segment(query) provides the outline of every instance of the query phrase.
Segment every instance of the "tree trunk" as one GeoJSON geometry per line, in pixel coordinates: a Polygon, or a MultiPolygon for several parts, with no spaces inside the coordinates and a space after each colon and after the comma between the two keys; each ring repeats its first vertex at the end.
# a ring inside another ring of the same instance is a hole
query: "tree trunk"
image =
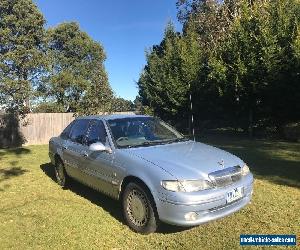
{"type": "MultiPolygon", "coordinates": [[[[27,113],[31,112],[30,107],[31,109],[30,104],[30,95],[29,97],[28,94],[27,94],[25,98],[25,102],[26,112],[27,113]]],[[[25,70],[22,75],[22,80],[28,83],[28,74],[25,70]]],[[[32,89],[30,86],[30,91],[29,95],[31,94],[32,89]]]]}
{"type": "Polygon", "coordinates": [[[30,110],[31,107],[30,106],[30,100],[28,96],[25,101],[25,105],[28,113],[29,111],[30,113],[31,108],[30,110]]]}
{"type": "Polygon", "coordinates": [[[249,110],[249,121],[248,134],[250,138],[253,138],[253,111],[252,106],[249,110]]]}

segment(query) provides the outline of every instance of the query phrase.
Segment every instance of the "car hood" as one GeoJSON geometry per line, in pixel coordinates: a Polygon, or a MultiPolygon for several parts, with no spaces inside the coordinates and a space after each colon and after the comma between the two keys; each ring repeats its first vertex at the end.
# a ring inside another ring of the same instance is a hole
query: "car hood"
{"type": "Polygon", "coordinates": [[[128,149],[130,153],[163,169],[177,179],[186,179],[207,178],[209,173],[223,169],[221,162],[224,161],[224,168],[230,167],[238,165],[242,166],[245,163],[240,159],[232,154],[220,149],[202,143],[191,141],[183,142],[161,145],[128,149]]]}

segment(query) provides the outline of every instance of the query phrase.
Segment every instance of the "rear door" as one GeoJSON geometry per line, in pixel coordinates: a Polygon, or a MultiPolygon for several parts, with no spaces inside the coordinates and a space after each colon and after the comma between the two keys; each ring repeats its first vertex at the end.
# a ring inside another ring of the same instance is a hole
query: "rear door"
{"type": "Polygon", "coordinates": [[[85,158],[86,147],[85,140],[90,120],[86,119],[77,119],[74,123],[70,132],[69,137],[66,141],[63,147],[63,157],[66,170],[68,175],[82,182],[84,179],[83,173],[84,167],[81,163],[84,156],[85,158]]]}

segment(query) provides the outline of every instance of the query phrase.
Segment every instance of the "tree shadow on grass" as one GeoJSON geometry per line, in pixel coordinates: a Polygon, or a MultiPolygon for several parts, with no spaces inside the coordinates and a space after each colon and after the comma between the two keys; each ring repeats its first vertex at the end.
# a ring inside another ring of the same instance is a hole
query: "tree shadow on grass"
{"type": "MultiPolygon", "coordinates": [[[[121,201],[117,201],[97,191],[72,179],[68,189],[78,195],[88,200],[94,204],[102,208],[112,216],[120,222],[125,225],[126,224],[123,218],[121,201]]],[[[164,234],[180,232],[189,229],[189,228],[170,225],[163,223],[161,223],[157,233],[162,233],[164,234]]],[[[51,163],[48,163],[40,165],[41,170],[53,181],[56,182],[56,179],[53,165],[51,163]]]]}
{"type": "MultiPolygon", "coordinates": [[[[11,167],[9,168],[4,168],[0,169],[0,183],[7,180],[13,178],[24,174],[29,171],[20,167],[11,167]]],[[[7,188],[11,185],[6,184],[6,185],[3,186],[3,188],[0,188],[0,191],[4,191],[4,188],[7,188]]]]}
{"type": "Polygon", "coordinates": [[[17,148],[3,149],[0,150],[0,160],[1,160],[3,156],[8,154],[10,155],[14,155],[18,157],[19,157],[24,154],[28,154],[32,151],[30,149],[22,147],[17,148]]]}
{"type": "Polygon", "coordinates": [[[0,182],[1,182],[8,179],[22,175],[27,172],[29,171],[25,169],[23,169],[20,167],[12,167],[10,168],[6,168],[0,169],[0,182]]]}
{"type": "MultiPolygon", "coordinates": [[[[11,178],[16,177],[22,175],[27,172],[29,171],[25,169],[21,169],[23,168],[15,166],[19,163],[18,160],[15,160],[16,156],[17,158],[19,157],[23,154],[27,154],[31,152],[31,150],[27,148],[19,147],[21,148],[0,149],[0,160],[2,160],[3,156],[8,155],[10,159],[12,154],[14,157],[15,155],[14,160],[9,161],[9,165],[11,165],[11,167],[2,167],[0,170],[0,183],[11,178]]],[[[2,187],[4,188],[0,188],[0,191],[4,191],[5,189],[9,187],[9,185],[7,184],[2,187]]]]}

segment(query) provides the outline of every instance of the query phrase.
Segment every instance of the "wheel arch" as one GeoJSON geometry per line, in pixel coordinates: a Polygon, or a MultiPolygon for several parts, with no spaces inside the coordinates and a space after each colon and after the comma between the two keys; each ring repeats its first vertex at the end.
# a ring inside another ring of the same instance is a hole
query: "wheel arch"
{"type": "Polygon", "coordinates": [[[150,197],[152,203],[153,203],[155,210],[156,215],[158,218],[158,213],[155,199],[151,190],[147,184],[140,178],[136,176],[130,175],[128,176],[126,176],[123,180],[120,187],[119,200],[121,200],[123,196],[124,191],[127,185],[132,182],[138,184],[144,188],[145,188],[145,190],[150,197]]]}
{"type": "Polygon", "coordinates": [[[54,156],[54,162],[55,164],[59,161],[63,162],[61,157],[57,152],[54,156]]]}

